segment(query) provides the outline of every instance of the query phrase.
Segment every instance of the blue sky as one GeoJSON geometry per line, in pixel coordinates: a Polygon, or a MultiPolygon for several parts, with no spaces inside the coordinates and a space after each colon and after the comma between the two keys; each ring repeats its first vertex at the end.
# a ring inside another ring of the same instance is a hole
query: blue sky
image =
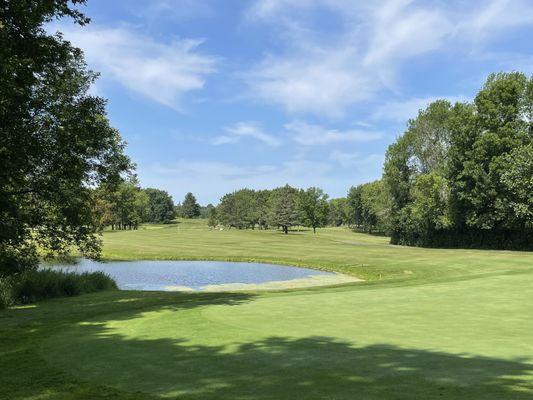
{"type": "Polygon", "coordinates": [[[471,99],[490,72],[517,70],[533,74],[533,0],[435,1],[388,0],[380,1],[326,0],[90,0],[84,10],[92,19],[90,26],[79,28],[65,21],[52,26],[85,51],[89,66],[102,74],[92,91],[109,99],[108,108],[111,121],[128,143],[127,152],[137,164],[137,171],[143,187],[157,187],[168,191],[178,203],[189,190],[193,192],[202,204],[216,203],[223,194],[242,187],[270,188],[288,183],[299,187],[320,186],[333,197],[344,196],[350,186],[380,178],[385,149],[404,130],[406,121],[429,102],[438,98],[462,101],[471,99]]]}

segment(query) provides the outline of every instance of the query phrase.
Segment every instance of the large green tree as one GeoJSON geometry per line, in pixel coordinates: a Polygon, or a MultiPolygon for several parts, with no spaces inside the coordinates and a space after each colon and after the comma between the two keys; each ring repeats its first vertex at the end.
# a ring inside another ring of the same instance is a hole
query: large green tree
{"type": "Polygon", "coordinates": [[[74,47],[59,34],[51,35],[42,26],[56,18],[68,17],[83,26],[90,21],[75,7],[85,1],[47,0],[29,1],[3,1],[0,7],[0,261],[3,273],[10,273],[36,265],[36,246],[48,253],[65,252],[74,245],[84,254],[95,257],[99,254],[98,230],[90,204],[92,197],[91,187],[118,181],[122,172],[130,168],[129,159],[123,154],[124,144],[118,132],[110,126],[106,115],[105,100],[89,94],[88,90],[97,75],[87,69],[81,50],[74,47]]]}
{"type": "Polygon", "coordinates": [[[388,149],[384,170],[384,180],[391,197],[392,227],[392,242],[396,243],[439,246],[474,246],[508,248],[531,248],[533,244],[533,199],[531,194],[533,129],[533,78],[517,72],[491,74],[472,103],[459,103],[452,105],[444,101],[438,101],[431,104],[409,123],[407,131],[388,149]]]}
{"type": "Polygon", "coordinates": [[[194,195],[190,192],[188,192],[185,197],[182,203],[180,208],[181,216],[185,218],[196,218],[200,216],[200,206],[197,201],[194,195]]]}
{"type": "Polygon", "coordinates": [[[327,224],[329,208],[328,197],[321,188],[311,187],[306,190],[301,190],[299,194],[298,205],[302,221],[305,226],[313,228],[313,232],[316,233],[316,228],[323,227],[327,224]]]}
{"type": "Polygon", "coordinates": [[[349,224],[348,217],[348,209],[347,198],[337,198],[329,200],[328,224],[334,226],[340,226],[344,224],[349,224]]]}
{"type": "Polygon", "coordinates": [[[147,188],[143,190],[147,194],[149,201],[149,209],[147,217],[147,222],[160,223],[168,223],[175,218],[175,213],[174,204],[171,196],[165,191],[158,189],[151,188],[147,188]]]}
{"type": "Polygon", "coordinates": [[[285,234],[288,234],[290,227],[297,225],[301,222],[301,217],[298,205],[298,190],[288,185],[281,187],[273,190],[271,198],[271,206],[270,221],[272,225],[280,227],[285,234]]]}

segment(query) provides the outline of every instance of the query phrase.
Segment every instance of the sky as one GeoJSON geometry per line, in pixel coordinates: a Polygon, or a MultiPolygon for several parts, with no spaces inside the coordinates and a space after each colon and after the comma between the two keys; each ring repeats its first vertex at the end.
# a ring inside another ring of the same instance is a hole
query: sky
{"type": "Polygon", "coordinates": [[[108,99],[109,119],[128,143],[127,152],[136,164],[141,186],[167,190],[178,203],[191,190],[201,204],[216,203],[224,194],[244,187],[262,189],[289,184],[298,187],[321,186],[332,198],[345,196],[348,187],[380,178],[386,149],[405,129],[406,123],[431,101],[442,98],[452,101],[471,101],[490,72],[519,70],[529,75],[533,74],[533,0],[374,0],[90,0],[81,10],[92,19],[90,25],[81,28],[66,19],[52,24],[48,29],[63,31],[65,38],[83,50],[89,67],[101,74],[91,92],[108,99]]]}

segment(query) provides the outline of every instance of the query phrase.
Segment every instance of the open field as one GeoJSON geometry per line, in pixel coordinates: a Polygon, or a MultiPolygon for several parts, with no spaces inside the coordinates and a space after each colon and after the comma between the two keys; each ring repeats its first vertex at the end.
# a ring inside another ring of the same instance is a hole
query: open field
{"type": "Polygon", "coordinates": [[[387,245],[387,239],[336,229],[297,233],[287,236],[271,231],[208,231],[201,220],[169,226],[151,226],[139,231],[105,233],[105,256],[109,258],[208,258],[269,261],[312,266],[359,276],[373,282],[281,292],[213,293],[106,292],[50,301],[0,312],[0,399],[150,399],[158,397],[188,399],[424,399],[525,400],[533,397],[533,253],[405,248],[387,245]]]}

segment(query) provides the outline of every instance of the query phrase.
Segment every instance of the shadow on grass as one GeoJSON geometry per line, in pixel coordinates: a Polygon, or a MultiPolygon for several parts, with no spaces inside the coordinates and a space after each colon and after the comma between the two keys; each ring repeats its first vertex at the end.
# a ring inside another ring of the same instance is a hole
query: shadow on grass
{"type": "MultiPolygon", "coordinates": [[[[121,292],[108,295],[107,299],[87,296],[79,300],[87,314],[72,314],[71,322],[61,324],[61,331],[67,329],[68,334],[60,336],[50,349],[43,367],[48,371],[58,368],[79,379],[64,386],[35,386],[31,392],[37,398],[92,398],[98,395],[124,399],[160,397],[187,399],[243,399],[247,400],[286,399],[421,399],[527,400],[533,397],[533,365],[526,359],[510,361],[450,354],[385,345],[359,346],[330,337],[268,337],[249,342],[220,343],[215,332],[210,332],[212,342],[224,344],[198,345],[180,336],[179,325],[165,338],[151,339],[119,334],[109,327],[109,322],[133,319],[148,311],[171,310],[176,311],[214,305],[239,305],[253,300],[253,296],[245,294],[175,294],[121,292]],[[98,316],[105,307],[106,316],[98,316]],[[80,394],[70,397],[68,392],[80,394]]],[[[20,375],[18,385],[34,385],[29,376],[20,375]]],[[[24,398],[13,383],[10,399],[24,398]]],[[[37,309],[11,310],[26,315],[37,309]]],[[[61,380],[64,373],[54,372],[61,380]]],[[[34,362],[32,367],[37,369],[41,366],[34,362]]]]}
{"type": "Polygon", "coordinates": [[[91,359],[77,364],[77,375],[95,382],[104,383],[122,391],[139,391],[159,396],[175,396],[181,399],[323,399],[327,398],[344,399],[511,399],[520,400],[531,399],[533,389],[527,379],[533,370],[533,366],[523,363],[477,358],[470,358],[425,351],[405,349],[387,345],[377,345],[359,348],[327,337],[315,337],[295,339],[276,337],[249,343],[240,344],[235,347],[192,345],[181,339],[165,339],[149,340],[129,339],[111,334],[102,334],[99,327],[80,327],[75,342],[66,344],[66,351],[72,350],[71,345],[91,348],[91,359]]]}

